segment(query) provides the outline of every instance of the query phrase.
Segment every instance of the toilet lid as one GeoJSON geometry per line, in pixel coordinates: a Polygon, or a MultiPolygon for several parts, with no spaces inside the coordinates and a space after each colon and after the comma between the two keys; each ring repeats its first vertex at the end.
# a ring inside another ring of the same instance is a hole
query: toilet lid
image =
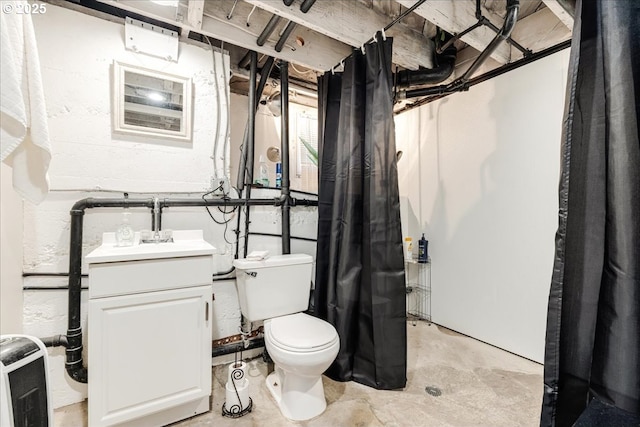
{"type": "Polygon", "coordinates": [[[332,325],[320,319],[301,313],[274,318],[270,320],[269,334],[273,343],[280,347],[294,351],[319,351],[332,345],[337,341],[338,337],[336,330],[332,325]]]}

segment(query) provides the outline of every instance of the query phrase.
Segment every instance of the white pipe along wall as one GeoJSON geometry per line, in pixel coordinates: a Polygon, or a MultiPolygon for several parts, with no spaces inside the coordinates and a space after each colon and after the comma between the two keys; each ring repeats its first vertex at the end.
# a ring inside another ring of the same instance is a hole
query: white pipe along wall
{"type": "Polygon", "coordinates": [[[470,88],[469,92],[457,93],[396,117],[397,147],[405,153],[398,164],[403,234],[417,240],[423,232],[429,241],[429,253],[432,259],[431,292],[432,319],[436,323],[538,362],[543,361],[547,304],[554,257],[554,239],[557,223],[561,131],[569,49],[470,88]]]}
{"type": "MultiPolygon", "coordinates": [[[[124,25],[48,4],[46,14],[33,17],[41,64],[53,156],[49,173],[52,191],[39,206],[18,202],[8,204],[4,179],[2,193],[3,210],[2,293],[3,333],[22,332],[40,337],[67,333],[67,290],[19,290],[22,286],[53,288],[67,285],[67,277],[38,276],[37,273],[68,273],[70,209],[76,201],[88,197],[122,197],[125,191],[135,198],[199,197],[211,188],[215,160],[218,171],[228,169],[229,150],[239,149],[224,144],[226,124],[230,122],[227,103],[231,98],[229,92],[229,75],[224,74],[230,70],[228,55],[215,52],[215,71],[211,48],[207,44],[179,42],[179,61],[174,62],[126,50],[124,43],[124,25]],[[112,116],[113,60],[150,69],[191,78],[193,93],[193,135],[190,141],[172,141],[154,137],[130,136],[114,133],[112,116]],[[16,219],[17,231],[6,244],[23,248],[25,253],[5,251],[5,207],[9,208],[16,219]],[[22,260],[6,283],[4,265],[10,261],[10,255],[22,260]],[[217,131],[218,135],[218,151],[212,154],[217,131]],[[19,309],[11,311],[8,304],[17,304],[19,309]],[[36,274],[21,278],[20,272],[36,274]],[[219,108],[220,123],[216,123],[219,108]],[[12,297],[4,298],[9,291],[12,297]]],[[[217,248],[214,271],[224,271],[230,268],[234,248],[225,240],[235,241],[235,218],[227,228],[213,222],[204,208],[172,208],[163,210],[162,229],[203,229],[206,240],[217,248]]],[[[240,313],[234,279],[213,283],[213,340],[238,334],[240,325],[240,313]]],[[[86,386],[69,379],[64,368],[64,347],[50,349],[49,378],[55,408],[86,399],[86,386]]],[[[116,230],[122,218],[122,209],[97,209],[87,209],[84,218],[83,256],[100,245],[103,232],[116,230]]],[[[131,224],[136,231],[151,228],[151,215],[149,209],[131,208],[131,224]]],[[[315,214],[302,212],[302,222],[315,231],[315,214]]],[[[82,308],[82,326],[86,327],[87,294],[83,291],[82,308]]],[[[254,220],[271,224],[275,214],[264,208],[268,219],[261,221],[259,213],[254,220]]],[[[222,221],[222,214],[212,208],[212,214],[222,221]]],[[[92,361],[84,359],[90,372],[92,361]]],[[[87,265],[83,260],[83,273],[87,273],[87,265]]],[[[85,358],[87,333],[85,329],[85,358]]]]}

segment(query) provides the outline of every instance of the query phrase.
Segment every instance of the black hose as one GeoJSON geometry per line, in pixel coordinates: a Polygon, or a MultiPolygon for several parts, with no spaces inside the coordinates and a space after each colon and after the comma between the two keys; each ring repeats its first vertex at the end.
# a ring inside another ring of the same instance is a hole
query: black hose
{"type": "Polygon", "coordinates": [[[275,46],[275,50],[278,52],[282,51],[282,49],[296,26],[296,22],[290,21],[289,22],[283,31],[280,37],[275,46]]]}
{"type": "Polygon", "coordinates": [[[301,3],[300,9],[303,13],[307,13],[316,1],[317,0],[303,0],[302,5],[301,3]]]}
{"type": "Polygon", "coordinates": [[[277,26],[280,21],[281,17],[277,15],[273,15],[262,31],[258,38],[256,42],[258,46],[263,46],[269,37],[273,32],[277,26]]]}

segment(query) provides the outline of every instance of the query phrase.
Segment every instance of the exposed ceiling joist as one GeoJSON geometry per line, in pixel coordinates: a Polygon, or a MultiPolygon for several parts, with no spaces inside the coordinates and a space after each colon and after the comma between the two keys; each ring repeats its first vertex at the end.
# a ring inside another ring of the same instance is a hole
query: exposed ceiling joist
{"type": "Polygon", "coordinates": [[[565,10],[561,3],[566,3],[566,0],[543,0],[543,1],[547,8],[553,12],[559,20],[571,30],[573,26],[574,21],[572,16],[565,10]]]}
{"type": "Polygon", "coordinates": [[[252,6],[243,1],[238,1],[234,9],[234,0],[220,0],[204,2],[204,7],[201,28],[193,28],[188,16],[185,22],[177,20],[174,12],[169,8],[158,6],[151,2],[135,0],[99,0],[102,2],[121,9],[144,15],[157,20],[181,27],[186,30],[193,30],[205,35],[245,48],[249,49],[318,71],[325,71],[330,69],[343,58],[351,53],[351,47],[343,43],[311,30],[300,26],[296,28],[280,53],[275,50],[275,43],[269,41],[262,46],[257,46],[256,41],[258,36],[270,18],[271,14],[258,8],[252,13],[252,6]],[[297,36],[305,41],[304,46],[299,46],[295,41],[297,36]],[[227,18],[233,8],[231,18],[227,18]]]}
{"type": "Polygon", "coordinates": [[[279,28],[274,31],[273,40],[266,41],[263,46],[258,46],[256,42],[259,35],[271,17],[270,13],[257,8],[252,12],[252,6],[244,1],[238,1],[230,19],[227,18],[234,4],[234,0],[224,0],[220,1],[210,2],[205,3],[204,21],[202,28],[202,33],[236,45],[310,68],[317,71],[327,71],[343,58],[351,53],[351,48],[345,44],[341,42],[301,26],[297,26],[280,52],[275,49],[279,28]],[[297,38],[304,41],[302,46],[296,42],[297,38]]]}
{"type": "MultiPolygon", "coordinates": [[[[555,14],[548,8],[544,8],[536,12],[527,16],[519,21],[516,25],[511,35],[513,38],[533,52],[539,51],[557,44],[571,38],[571,32],[563,23],[559,21],[555,14]]],[[[514,50],[514,59],[518,59],[523,56],[519,52],[514,50]]]]}
{"type": "Polygon", "coordinates": [[[188,8],[187,21],[192,28],[198,32],[201,28],[203,19],[204,5],[204,0],[190,0],[188,3],[188,8]]]}
{"type": "MultiPolygon", "coordinates": [[[[460,33],[478,22],[475,16],[475,4],[471,1],[464,1],[438,0],[436,1],[427,1],[415,10],[416,13],[452,34],[460,33]]],[[[484,50],[495,36],[495,32],[486,26],[482,26],[461,37],[462,41],[480,51],[484,50]]],[[[509,62],[511,59],[511,47],[506,43],[499,46],[491,55],[492,58],[502,64],[509,62]]],[[[498,27],[502,27],[502,19],[498,16],[484,9],[482,14],[495,25],[498,27]]],[[[416,0],[397,0],[399,3],[408,8],[414,5],[416,0]]]]}
{"type": "MultiPolygon", "coordinates": [[[[246,2],[320,33],[354,47],[360,46],[390,22],[390,18],[359,2],[351,0],[317,0],[307,14],[301,11],[299,5],[295,3],[288,7],[280,0],[246,0],[246,2]]],[[[428,68],[433,68],[433,51],[432,42],[426,37],[401,24],[397,24],[387,31],[387,35],[394,37],[393,58],[393,63],[409,69],[416,69],[420,66],[428,68]]]]}

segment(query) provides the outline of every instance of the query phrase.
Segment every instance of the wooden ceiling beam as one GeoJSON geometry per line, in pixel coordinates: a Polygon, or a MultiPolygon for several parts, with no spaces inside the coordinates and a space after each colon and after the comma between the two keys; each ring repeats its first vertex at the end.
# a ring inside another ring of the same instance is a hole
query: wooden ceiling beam
{"type": "Polygon", "coordinates": [[[566,2],[566,0],[560,0],[562,1],[556,0],[542,0],[549,10],[554,13],[559,20],[568,28],[572,31],[574,21],[573,17],[569,14],[561,4],[561,1],[566,2]]]}
{"type": "Polygon", "coordinates": [[[202,26],[204,7],[204,0],[190,0],[188,3],[187,21],[192,29],[198,31],[200,30],[202,26]]]}
{"type": "MultiPolygon", "coordinates": [[[[566,27],[564,23],[560,22],[555,14],[549,8],[544,8],[523,18],[518,22],[512,32],[511,37],[525,47],[535,53],[536,52],[555,45],[571,38],[571,31],[566,27]]],[[[522,58],[522,54],[514,49],[514,60],[522,58]]]]}
{"type": "Polygon", "coordinates": [[[234,0],[217,0],[205,3],[204,19],[202,27],[202,33],[239,46],[310,68],[317,71],[328,71],[343,58],[351,53],[351,48],[345,44],[339,41],[318,33],[308,28],[297,26],[280,52],[275,50],[278,34],[285,23],[281,23],[273,33],[272,38],[266,41],[263,46],[258,46],[256,42],[259,35],[271,17],[271,13],[257,8],[252,12],[253,6],[243,1],[238,1],[230,19],[227,18],[234,5],[234,0]]]}
{"type": "MultiPolygon", "coordinates": [[[[311,29],[316,32],[354,47],[358,47],[374,36],[376,32],[384,28],[392,19],[386,15],[382,14],[358,1],[350,0],[317,0],[307,13],[303,13],[300,9],[299,4],[295,3],[288,7],[280,0],[245,0],[246,2],[298,24],[311,29]]],[[[386,35],[394,37],[393,54],[392,62],[408,69],[416,69],[421,66],[427,68],[433,68],[433,42],[423,35],[399,23],[387,30],[386,35]]]]}
{"type": "Polygon", "coordinates": [[[98,0],[104,3],[180,27],[187,31],[192,30],[225,42],[293,63],[298,64],[317,71],[327,71],[342,59],[351,53],[352,48],[344,43],[298,25],[280,53],[276,51],[274,42],[268,41],[262,46],[258,46],[256,42],[258,36],[270,18],[271,14],[258,8],[252,13],[252,6],[243,1],[238,1],[230,19],[226,19],[233,8],[234,0],[220,0],[204,2],[203,14],[200,28],[194,28],[190,21],[187,10],[187,18],[178,21],[175,15],[175,9],[159,6],[151,2],[135,0],[98,0]],[[304,47],[296,44],[296,37],[300,37],[304,41],[304,47]]]}
{"type": "MultiPolygon", "coordinates": [[[[414,12],[448,32],[454,34],[460,33],[478,22],[475,16],[475,2],[458,0],[439,0],[435,1],[427,1],[417,8],[414,12]]],[[[484,50],[489,44],[496,34],[488,27],[482,26],[461,37],[462,41],[480,51],[484,50]]],[[[491,55],[493,59],[502,64],[510,62],[511,58],[511,47],[505,43],[500,45],[491,55]]],[[[485,9],[482,14],[495,25],[500,28],[504,21],[497,15],[485,9]]],[[[416,0],[397,0],[399,3],[408,8],[414,5],[416,0]]]]}

